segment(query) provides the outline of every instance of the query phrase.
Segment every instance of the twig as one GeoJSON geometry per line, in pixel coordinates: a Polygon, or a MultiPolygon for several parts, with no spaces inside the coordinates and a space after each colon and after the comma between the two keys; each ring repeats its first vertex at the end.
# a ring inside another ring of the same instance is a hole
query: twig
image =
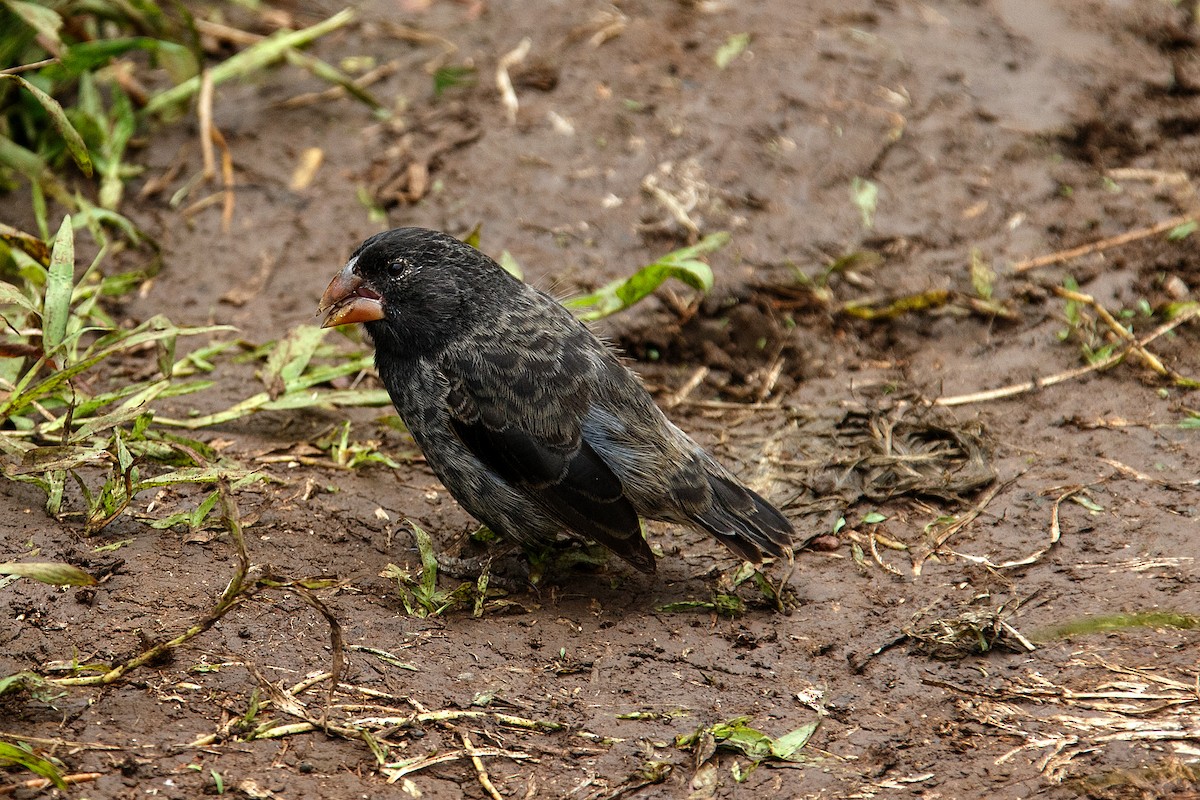
{"type": "Polygon", "coordinates": [[[201,73],[201,80],[197,103],[197,111],[204,180],[211,181],[216,175],[215,159],[213,147],[215,140],[213,133],[213,109],[214,87],[210,71],[206,69],[201,73]]]}
{"type": "Polygon", "coordinates": [[[1030,641],[1013,626],[1009,623],[1003,620],[999,620],[999,625],[1019,643],[1028,653],[1037,650],[1037,646],[1030,641]]]}
{"type": "Polygon", "coordinates": [[[406,776],[439,764],[457,760],[467,757],[488,756],[488,757],[501,756],[516,760],[534,760],[530,754],[516,751],[509,751],[498,748],[474,748],[470,753],[464,750],[453,751],[415,760],[408,762],[401,762],[393,766],[384,766],[381,770],[388,778],[387,783],[392,784],[406,776]]]}
{"type": "MultiPolygon", "coordinates": [[[[210,70],[212,82],[216,84],[258,69],[284,57],[289,49],[301,47],[326,34],[351,22],[355,16],[354,9],[346,8],[322,22],[298,31],[289,31],[277,33],[216,65],[210,70]]],[[[151,98],[143,112],[147,114],[154,114],[169,108],[189,98],[200,90],[200,79],[197,75],[151,98]]]]}
{"type": "Polygon", "coordinates": [[[675,392],[666,399],[663,404],[668,409],[673,408],[677,406],[689,397],[694,390],[702,383],[709,373],[709,368],[702,365],[694,371],[687,381],[675,392]]]}
{"type": "Polygon", "coordinates": [[[780,355],[772,364],[764,376],[763,381],[756,393],[755,400],[762,403],[771,393],[777,384],[787,360],[780,355]]]}
{"type": "Polygon", "coordinates": [[[197,32],[215,39],[222,40],[236,45],[247,46],[255,44],[266,38],[265,36],[207,20],[196,18],[195,23],[197,32]]]}
{"type": "MultiPolygon", "coordinates": [[[[347,88],[341,85],[336,85],[321,91],[304,93],[286,99],[273,104],[278,108],[298,108],[317,103],[335,100],[347,93],[347,88]]],[[[381,65],[360,75],[353,83],[361,91],[373,84],[399,71],[402,65],[400,61],[396,59],[381,65]]]]}
{"type": "Polygon", "coordinates": [[[713,400],[699,400],[683,399],[680,404],[693,408],[721,410],[763,411],[768,410],[780,410],[783,406],[780,400],[774,400],[766,402],[744,402],[713,400]]]}
{"type": "Polygon", "coordinates": [[[874,532],[868,534],[868,538],[869,550],[873,558],[878,565],[887,572],[898,577],[902,577],[901,571],[883,560],[878,550],[878,541],[874,532]]]}
{"type": "Polygon", "coordinates": [[[385,21],[382,28],[389,35],[399,40],[421,45],[432,44],[442,48],[442,52],[423,65],[425,72],[432,75],[458,51],[458,46],[446,38],[414,28],[389,21],[385,21]]]}
{"type": "Polygon", "coordinates": [[[1018,559],[996,564],[986,557],[977,556],[961,553],[956,553],[959,557],[995,570],[1008,569],[1033,564],[1053,548],[1061,540],[1060,513],[1060,505],[1067,499],[1085,490],[1087,486],[1079,485],[1071,488],[1064,492],[1054,501],[1051,511],[1050,534],[1048,542],[1045,546],[1025,557],[1018,559]]]}
{"type": "Polygon", "coordinates": [[[660,186],[657,176],[652,173],[645,176],[641,185],[642,190],[653,197],[668,213],[675,222],[688,231],[691,242],[699,238],[700,230],[696,222],[688,214],[696,205],[697,199],[694,192],[689,192],[686,204],[660,186]]]}
{"type": "Polygon", "coordinates": [[[1013,264],[1012,271],[1017,274],[1042,267],[1063,262],[1096,252],[1099,252],[1162,233],[1196,220],[1198,214],[1192,213],[1167,219],[1147,228],[1139,229],[1103,239],[1084,245],[1030,259],[1023,260],[1013,264]]]}
{"type": "Polygon", "coordinates": [[[15,66],[3,69],[0,69],[0,74],[19,74],[23,72],[34,70],[60,62],[59,57],[51,57],[35,62],[15,66]]]}
{"type": "MultiPolygon", "coordinates": [[[[49,778],[37,778],[18,783],[0,787],[0,795],[9,795],[23,789],[34,791],[39,791],[48,788],[53,784],[49,778]]],[[[103,777],[104,773],[78,773],[61,776],[62,781],[69,785],[96,780],[103,777]]]]}
{"type": "Polygon", "coordinates": [[[1113,317],[1111,313],[1092,296],[1060,287],[1054,287],[1054,291],[1058,296],[1068,300],[1090,306],[1100,318],[1117,336],[1130,345],[1132,350],[1137,353],[1150,368],[1161,375],[1171,377],[1176,380],[1182,380],[1182,377],[1165,367],[1159,359],[1137,343],[1136,337],[1113,317]]]}
{"type": "Polygon", "coordinates": [[[947,527],[929,548],[915,557],[913,561],[913,577],[920,576],[923,564],[927,559],[943,546],[953,536],[976,519],[997,495],[1001,491],[1014,484],[1019,475],[1004,482],[993,485],[981,498],[977,504],[959,519],[947,527]]]}
{"type": "Polygon", "coordinates": [[[64,686],[81,685],[110,685],[129,672],[155,660],[161,656],[211,628],[230,610],[243,602],[253,594],[254,587],[247,585],[246,579],[250,569],[250,560],[246,549],[236,505],[230,496],[227,483],[222,482],[219,489],[223,515],[236,551],[237,565],[234,575],[221,596],[210,612],[174,639],[157,644],[131,659],[101,675],[56,679],[47,679],[51,683],[64,686]]]}
{"type": "Polygon", "coordinates": [[[1183,324],[1200,316],[1200,305],[1189,309],[1174,319],[1156,328],[1148,334],[1120,351],[1088,365],[1052,375],[996,389],[934,399],[933,405],[948,407],[1007,398],[1068,381],[1092,372],[1100,371],[1121,361],[1133,347],[1143,348],[1150,343],[1183,324]]]}
{"type": "Polygon", "coordinates": [[[80,750],[115,751],[127,749],[125,746],[111,745],[95,742],[83,742],[52,738],[34,737],[22,734],[20,735],[3,731],[0,731],[0,739],[23,742],[48,747],[59,747],[80,750]]]}
{"type": "Polygon", "coordinates": [[[491,781],[489,776],[477,751],[471,741],[468,734],[464,731],[461,736],[465,751],[469,754],[476,771],[479,782],[486,792],[495,800],[503,800],[502,796],[491,781]]]}
{"type": "Polygon", "coordinates": [[[230,228],[233,216],[235,201],[233,163],[231,152],[223,135],[217,128],[213,127],[211,131],[214,141],[221,151],[221,170],[223,189],[222,231],[227,233],[230,228]]]}
{"type": "Polygon", "coordinates": [[[1200,485],[1200,478],[1184,481],[1169,481],[1153,477],[1142,472],[1129,465],[1114,459],[1100,457],[1101,461],[1108,464],[1123,474],[1140,481],[1153,483],[1170,488],[1193,487],[1200,485]]]}
{"type": "Polygon", "coordinates": [[[531,41],[527,36],[512,50],[500,58],[496,68],[495,81],[510,125],[515,124],[519,107],[519,102],[509,74],[509,68],[520,63],[527,57],[532,45],[531,41]]]}

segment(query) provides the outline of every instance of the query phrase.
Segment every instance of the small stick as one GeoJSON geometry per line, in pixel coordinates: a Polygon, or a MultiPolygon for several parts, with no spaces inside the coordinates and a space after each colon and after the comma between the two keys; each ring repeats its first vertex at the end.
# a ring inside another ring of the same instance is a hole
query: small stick
{"type": "Polygon", "coordinates": [[[0,69],[0,74],[9,75],[13,75],[34,70],[60,62],[60,58],[56,57],[51,57],[36,62],[0,69]]]}
{"type": "Polygon", "coordinates": [[[488,794],[495,800],[503,800],[503,798],[492,782],[477,751],[471,741],[468,734],[463,730],[461,737],[465,750],[470,756],[472,762],[476,770],[478,779],[481,785],[488,794]]]}
{"type": "Polygon", "coordinates": [[[694,390],[702,383],[709,373],[709,368],[703,365],[696,369],[686,382],[675,392],[669,397],[665,401],[663,405],[667,408],[673,408],[677,406],[689,397],[694,390]]]}
{"type": "Polygon", "coordinates": [[[202,34],[237,45],[247,46],[255,44],[264,40],[265,36],[246,31],[222,24],[201,19],[195,19],[196,31],[202,34]]]}
{"type": "Polygon", "coordinates": [[[881,556],[878,549],[878,540],[875,533],[871,532],[868,537],[869,550],[873,558],[878,565],[887,572],[901,578],[902,574],[900,570],[884,561],[881,556]]]}
{"type": "Polygon", "coordinates": [[[229,232],[233,216],[235,201],[233,163],[232,155],[224,136],[217,128],[213,127],[211,131],[214,141],[221,151],[221,168],[222,182],[224,189],[222,219],[222,232],[229,232]]]}
{"type": "Polygon", "coordinates": [[[1175,377],[1168,368],[1163,365],[1159,359],[1137,343],[1136,337],[1115,319],[1108,310],[1090,295],[1077,292],[1061,287],[1054,287],[1054,292],[1062,298],[1090,306],[1113,332],[1131,346],[1151,369],[1163,376],[1175,377]]]}
{"type": "Polygon", "coordinates": [[[1067,499],[1085,490],[1086,486],[1081,485],[1072,487],[1057,497],[1052,506],[1049,540],[1046,545],[1025,557],[996,564],[986,557],[972,556],[960,553],[956,554],[970,561],[997,570],[1026,566],[1036,562],[1058,544],[1061,538],[1060,513],[1060,506],[1067,499]]]}
{"type": "MultiPolygon", "coordinates": [[[[331,101],[339,98],[347,92],[343,86],[334,86],[322,91],[304,93],[276,103],[274,107],[283,108],[297,108],[321,102],[331,101]]],[[[361,89],[365,89],[371,85],[399,71],[401,67],[399,59],[388,62],[362,74],[354,83],[361,89]]]]}
{"type": "Polygon", "coordinates": [[[214,87],[211,73],[206,69],[202,72],[197,107],[204,180],[211,181],[216,175],[215,159],[213,147],[215,140],[213,133],[213,109],[214,87]]]}
{"type": "MultiPolygon", "coordinates": [[[[388,776],[387,783],[392,784],[404,777],[436,765],[461,759],[470,754],[463,751],[451,751],[404,763],[401,767],[384,767],[383,772],[388,776]]],[[[534,760],[530,754],[516,751],[507,751],[500,748],[476,748],[473,752],[481,756],[500,756],[510,758],[514,760],[534,760]]]]}
{"type": "Polygon", "coordinates": [[[522,62],[527,56],[533,43],[527,36],[512,50],[500,58],[496,68],[495,81],[510,125],[515,125],[519,108],[519,102],[509,74],[509,68],[522,62]]]}
{"type": "Polygon", "coordinates": [[[780,355],[773,363],[764,377],[763,383],[759,388],[756,394],[756,401],[762,403],[771,393],[777,384],[787,360],[780,355]]]}
{"type": "Polygon", "coordinates": [[[1147,228],[1139,229],[1103,239],[1084,245],[1030,259],[1026,259],[1013,264],[1012,271],[1018,274],[1042,267],[1067,261],[1096,252],[1100,252],[1162,233],[1196,220],[1198,214],[1192,213],[1167,219],[1147,228]]]}
{"type": "Polygon", "coordinates": [[[1001,491],[1012,485],[1019,475],[1007,481],[993,485],[984,495],[977,504],[960,519],[952,524],[942,533],[928,550],[916,556],[913,561],[913,576],[917,578],[921,573],[923,563],[946,543],[949,539],[975,520],[997,495],[1001,491]]]}
{"type": "MultiPolygon", "coordinates": [[[[40,791],[51,786],[53,782],[47,778],[36,778],[12,785],[0,787],[0,795],[10,795],[21,789],[26,789],[34,791],[40,791]]],[[[63,776],[62,777],[63,782],[69,785],[97,779],[103,777],[104,773],[77,773],[63,776]]]]}
{"type": "Polygon", "coordinates": [[[1007,398],[1074,379],[1088,373],[1102,370],[1120,361],[1134,346],[1143,347],[1179,326],[1200,316],[1200,306],[1196,306],[1150,332],[1149,334],[1123,350],[1091,364],[1042,378],[1034,378],[1033,380],[996,389],[948,397],[939,398],[933,401],[933,405],[946,407],[1007,398]]]}

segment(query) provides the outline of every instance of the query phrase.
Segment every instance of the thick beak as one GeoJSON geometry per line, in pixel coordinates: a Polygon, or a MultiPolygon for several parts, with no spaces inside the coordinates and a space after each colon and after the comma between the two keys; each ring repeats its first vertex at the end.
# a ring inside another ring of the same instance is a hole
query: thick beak
{"type": "Polygon", "coordinates": [[[327,314],[321,326],[325,328],[347,324],[365,322],[383,319],[385,315],[379,294],[364,285],[363,281],[353,270],[350,263],[330,281],[321,299],[317,312],[327,314]]]}

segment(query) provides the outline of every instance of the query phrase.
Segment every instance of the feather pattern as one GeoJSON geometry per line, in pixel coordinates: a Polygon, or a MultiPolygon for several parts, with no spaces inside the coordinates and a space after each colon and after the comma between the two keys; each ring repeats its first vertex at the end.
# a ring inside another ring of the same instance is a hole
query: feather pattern
{"type": "Polygon", "coordinates": [[[642,534],[639,517],[675,522],[706,530],[740,557],[754,561],[791,552],[794,528],[774,506],[744,485],[663,415],[637,378],[593,334],[553,298],[513,278],[484,254],[443,234],[410,227],[373,236],[356,251],[347,270],[381,298],[381,318],[365,324],[376,345],[376,364],[389,394],[436,475],[463,507],[498,533],[530,546],[550,542],[563,531],[603,544],[643,572],[654,570],[654,559],[642,534]]]}

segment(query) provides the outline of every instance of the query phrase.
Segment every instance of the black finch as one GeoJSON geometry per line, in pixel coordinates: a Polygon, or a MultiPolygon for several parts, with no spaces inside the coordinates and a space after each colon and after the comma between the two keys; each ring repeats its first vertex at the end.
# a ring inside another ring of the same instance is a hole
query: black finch
{"type": "Polygon", "coordinates": [[[498,534],[530,547],[550,544],[564,531],[605,546],[640,570],[653,573],[656,561],[641,531],[639,517],[685,524],[708,532],[743,559],[758,562],[765,555],[790,555],[794,528],[775,507],[744,485],[663,415],[637,377],[571,313],[551,297],[518,280],[477,249],[439,232],[400,227],[366,239],[330,284],[321,301],[325,327],[362,322],[375,344],[377,370],[396,408],[439,479],[462,506],[498,534]]]}

